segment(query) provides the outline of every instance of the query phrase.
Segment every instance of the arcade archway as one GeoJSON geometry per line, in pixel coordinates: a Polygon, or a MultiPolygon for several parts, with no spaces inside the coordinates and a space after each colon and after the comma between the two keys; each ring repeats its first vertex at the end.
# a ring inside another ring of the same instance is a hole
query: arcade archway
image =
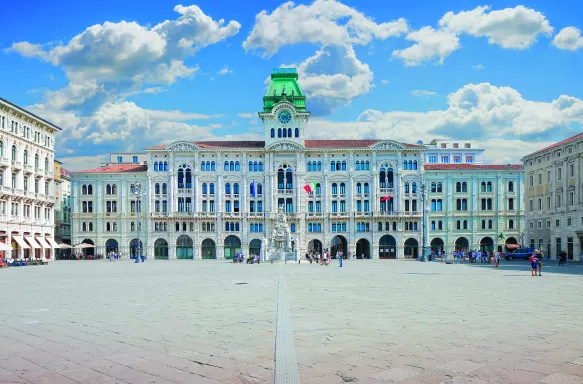
{"type": "Polygon", "coordinates": [[[154,258],[156,259],[167,260],[168,258],[168,242],[164,239],[159,239],[155,240],[154,247],[154,258]]]}
{"type": "Polygon", "coordinates": [[[442,255],[444,252],[444,241],[440,238],[435,238],[431,240],[430,246],[433,253],[436,254],[436,255],[441,253],[442,255]]]}
{"type": "Polygon", "coordinates": [[[206,238],[208,239],[203,240],[202,244],[201,245],[201,249],[202,259],[216,259],[216,243],[211,239],[206,238]]]}
{"type": "Polygon", "coordinates": [[[405,241],[404,246],[404,257],[407,258],[414,259],[418,258],[419,253],[418,248],[418,242],[415,238],[410,238],[405,241]]]}
{"type": "Polygon", "coordinates": [[[383,235],[379,241],[379,259],[396,259],[396,241],[394,237],[390,235],[383,235]]]}
{"type": "Polygon", "coordinates": [[[193,240],[187,235],[182,235],[178,237],[176,244],[176,259],[193,259],[193,240]]]}
{"type": "Polygon", "coordinates": [[[357,241],[356,246],[356,258],[361,259],[369,259],[370,257],[370,242],[366,239],[361,239],[357,241]]]}
{"type": "Polygon", "coordinates": [[[225,259],[232,259],[236,253],[241,251],[241,243],[240,239],[236,236],[232,235],[228,235],[230,236],[227,236],[224,242],[224,251],[225,259]]]}
{"type": "Polygon", "coordinates": [[[347,254],[347,242],[346,238],[340,235],[337,235],[332,239],[330,251],[333,258],[335,258],[338,252],[342,251],[345,257],[347,254]]]}
{"type": "Polygon", "coordinates": [[[314,239],[315,240],[311,240],[308,245],[308,251],[314,251],[312,252],[322,253],[322,243],[320,240],[314,239]]]}

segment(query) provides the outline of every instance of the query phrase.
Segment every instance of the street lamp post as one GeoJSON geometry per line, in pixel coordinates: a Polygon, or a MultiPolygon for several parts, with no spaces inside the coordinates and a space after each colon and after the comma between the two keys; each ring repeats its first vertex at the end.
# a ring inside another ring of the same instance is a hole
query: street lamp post
{"type": "Polygon", "coordinates": [[[141,210],[141,198],[143,194],[141,190],[141,185],[138,181],[134,186],[131,193],[136,196],[136,202],[137,224],[137,235],[138,242],[137,247],[136,258],[135,263],[142,263],[141,256],[141,248],[140,231],[141,229],[140,216],[139,214],[141,210]]]}
{"type": "Polygon", "coordinates": [[[423,262],[427,261],[426,254],[426,242],[427,238],[426,233],[426,209],[425,205],[426,195],[426,184],[424,178],[420,184],[422,204],[422,253],[420,259],[423,262]]]}

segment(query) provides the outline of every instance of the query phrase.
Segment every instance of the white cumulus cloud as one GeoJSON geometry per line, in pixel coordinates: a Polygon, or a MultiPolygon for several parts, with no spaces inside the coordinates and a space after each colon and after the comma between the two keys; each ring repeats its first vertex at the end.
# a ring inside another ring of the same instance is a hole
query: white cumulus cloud
{"type": "Polygon", "coordinates": [[[581,34],[581,30],[575,27],[570,26],[562,29],[553,39],[553,43],[557,48],[566,50],[575,51],[583,47],[583,38],[581,34]]]}
{"type": "Polygon", "coordinates": [[[458,36],[448,31],[440,30],[436,30],[431,27],[427,26],[410,33],[406,37],[407,40],[414,41],[415,44],[402,50],[396,50],[392,52],[393,57],[403,59],[406,66],[415,66],[424,61],[433,60],[442,65],[445,59],[453,52],[461,47],[458,36]]]}
{"type": "Polygon", "coordinates": [[[255,23],[251,32],[243,44],[244,50],[258,50],[265,57],[270,57],[279,51],[283,46],[306,42],[325,45],[336,44],[366,45],[374,39],[383,40],[393,36],[398,36],[408,31],[408,24],[403,18],[389,22],[377,23],[369,16],[335,0],[316,0],[310,5],[296,5],[290,1],[281,5],[270,14],[264,10],[256,15],[255,23]]]}
{"type": "Polygon", "coordinates": [[[411,91],[411,93],[413,96],[422,97],[432,96],[437,95],[437,93],[432,91],[422,90],[415,90],[411,91]]]}

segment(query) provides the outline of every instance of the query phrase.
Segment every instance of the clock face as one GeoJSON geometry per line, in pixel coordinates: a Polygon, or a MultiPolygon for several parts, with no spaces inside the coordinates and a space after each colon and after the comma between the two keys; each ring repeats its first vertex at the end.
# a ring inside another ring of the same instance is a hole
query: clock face
{"type": "Polygon", "coordinates": [[[291,113],[289,111],[285,110],[278,114],[278,119],[281,124],[286,124],[290,122],[292,117],[291,113]]]}

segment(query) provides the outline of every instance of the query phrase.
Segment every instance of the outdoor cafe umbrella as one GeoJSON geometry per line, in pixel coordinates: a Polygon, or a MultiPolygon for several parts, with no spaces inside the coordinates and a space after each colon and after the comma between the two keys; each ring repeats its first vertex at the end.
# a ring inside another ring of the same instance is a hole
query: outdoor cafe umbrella
{"type": "Polygon", "coordinates": [[[58,244],[59,246],[59,248],[64,249],[69,249],[73,248],[72,246],[64,243],[60,244],[58,244]]]}
{"type": "Polygon", "coordinates": [[[95,246],[90,244],[84,243],[80,243],[82,244],[79,244],[73,247],[76,248],[80,249],[89,248],[94,248],[95,246]]]}
{"type": "Polygon", "coordinates": [[[520,245],[518,244],[506,244],[506,248],[511,249],[516,249],[520,248],[520,245]]]}

